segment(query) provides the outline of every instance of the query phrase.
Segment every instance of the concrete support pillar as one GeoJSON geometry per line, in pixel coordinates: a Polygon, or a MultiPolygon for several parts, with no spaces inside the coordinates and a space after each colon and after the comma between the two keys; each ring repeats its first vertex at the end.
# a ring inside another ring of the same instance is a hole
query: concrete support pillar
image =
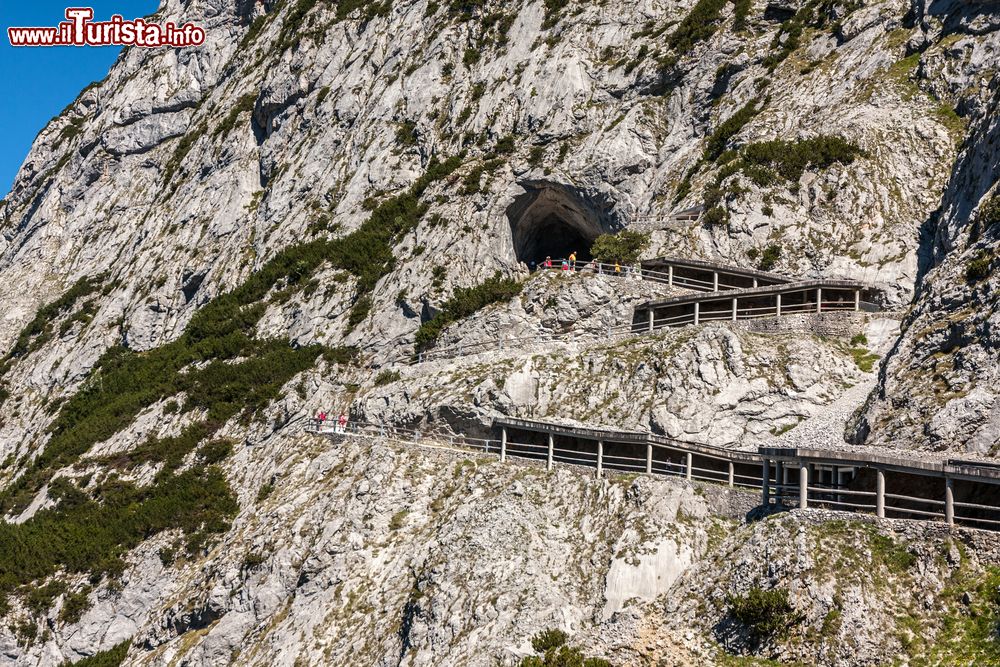
{"type": "Polygon", "coordinates": [[[554,450],[554,436],[550,433],[548,437],[548,442],[547,461],[546,470],[551,471],[553,466],[554,450]]]}
{"type": "Polygon", "coordinates": [[[876,514],[878,518],[885,518],[885,474],[883,470],[879,469],[876,472],[876,514]]]}
{"type": "Polygon", "coordinates": [[[780,317],[781,315],[781,306],[782,298],[781,300],[781,295],[780,293],[776,295],[776,316],[780,317]]]}
{"type": "Polygon", "coordinates": [[[651,333],[654,329],[654,317],[655,319],[654,311],[651,307],[648,311],[648,331],[651,333]]]}
{"type": "Polygon", "coordinates": [[[653,448],[653,444],[647,444],[646,459],[646,474],[652,474],[652,466],[653,448]]]}
{"type": "Polygon", "coordinates": [[[700,306],[699,302],[694,302],[694,319],[693,324],[698,325],[699,324],[700,310],[700,306]]]}
{"type": "Polygon", "coordinates": [[[719,279],[718,273],[717,271],[713,271],[713,292],[717,292],[718,290],[719,279]]]}
{"type": "Polygon", "coordinates": [[[777,460],[775,463],[775,472],[776,500],[777,504],[783,504],[784,501],[782,497],[785,491],[784,486],[787,485],[787,473],[782,462],[777,460]]]}
{"type": "Polygon", "coordinates": [[[603,467],[603,441],[598,440],[597,445],[597,471],[596,475],[599,479],[602,475],[603,467]]]}
{"type": "Polygon", "coordinates": [[[816,293],[816,298],[817,302],[816,307],[816,312],[821,314],[822,294],[822,288],[817,288],[816,293]]]}
{"type": "Polygon", "coordinates": [[[762,483],[761,487],[762,491],[762,505],[770,505],[770,460],[765,457],[762,461],[762,483]]]}
{"type": "Polygon", "coordinates": [[[502,427],[501,434],[500,459],[501,462],[506,462],[507,437],[507,431],[506,427],[502,427]]]}
{"type": "Polygon", "coordinates": [[[738,300],[735,296],[732,300],[732,316],[731,318],[733,322],[737,321],[738,305],[738,300]]]}
{"type": "Polygon", "coordinates": [[[689,451],[686,455],[686,479],[691,481],[692,477],[692,455],[689,451]]]}
{"type": "Polygon", "coordinates": [[[945,515],[946,523],[950,526],[954,526],[954,508],[953,485],[953,480],[950,478],[946,478],[945,493],[945,515]]]}
{"type": "Polygon", "coordinates": [[[860,310],[860,290],[855,290],[855,294],[854,309],[856,312],[860,310]]]}
{"type": "Polygon", "coordinates": [[[728,464],[728,484],[729,488],[734,488],[734,464],[731,460],[728,464]]]}
{"type": "Polygon", "coordinates": [[[673,285],[673,266],[669,264],[668,269],[668,287],[672,287],[673,285]]]}
{"type": "Polygon", "coordinates": [[[801,464],[799,471],[799,507],[804,509],[808,507],[808,495],[809,473],[809,467],[805,464],[801,464]]]}

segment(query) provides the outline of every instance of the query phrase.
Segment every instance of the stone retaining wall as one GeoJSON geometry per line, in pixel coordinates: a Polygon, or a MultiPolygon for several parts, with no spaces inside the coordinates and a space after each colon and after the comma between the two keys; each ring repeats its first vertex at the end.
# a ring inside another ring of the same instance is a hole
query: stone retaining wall
{"type": "Polygon", "coordinates": [[[741,320],[727,323],[731,326],[758,333],[807,333],[825,336],[849,338],[864,332],[866,324],[873,318],[872,314],[862,312],[843,311],[826,313],[795,313],[772,318],[749,320],[741,320]]]}

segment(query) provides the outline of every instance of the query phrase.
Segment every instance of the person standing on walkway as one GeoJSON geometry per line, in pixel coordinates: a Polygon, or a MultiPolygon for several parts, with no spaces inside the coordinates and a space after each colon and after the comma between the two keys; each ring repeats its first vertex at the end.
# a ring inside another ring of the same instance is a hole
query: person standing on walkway
{"type": "Polygon", "coordinates": [[[618,261],[616,261],[614,267],[614,272],[615,274],[620,276],[621,272],[621,267],[618,261]]]}
{"type": "Polygon", "coordinates": [[[552,267],[552,261],[551,256],[546,256],[544,264],[545,269],[551,269],[552,267]]]}
{"type": "Polygon", "coordinates": [[[564,271],[568,271],[570,266],[568,260],[564,259],[562,261],[561,270],[564,271]]]}
{"type": "Polygon", "coordinates": [[[576,270],[576,254],[574,250],[569,256],[569,268],[572,272],[576,270]]]}

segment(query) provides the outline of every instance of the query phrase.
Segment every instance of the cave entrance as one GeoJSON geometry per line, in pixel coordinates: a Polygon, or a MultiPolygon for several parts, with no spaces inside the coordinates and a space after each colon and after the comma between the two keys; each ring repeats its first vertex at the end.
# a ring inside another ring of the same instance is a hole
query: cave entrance
{"type": "Polygon", "coordinates": [[[594,197],[564,184],[540,181],[520,182],[524,190],[506,210],[511,229],[513,248],[518,261],[527,265],[540,265],[548,255],[554,260],[565,258],[575,252],[579,263],[591,260],[590,247],[600,234],[616,231],[621,228],[612,212],[613,206],[604,196],[594,197]]]}

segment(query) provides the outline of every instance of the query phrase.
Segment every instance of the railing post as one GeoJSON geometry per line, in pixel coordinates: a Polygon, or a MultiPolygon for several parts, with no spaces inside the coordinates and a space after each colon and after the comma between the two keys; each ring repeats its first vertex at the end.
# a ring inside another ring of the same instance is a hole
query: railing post
{"type": "Polygon", "coordinates": [[[692,460],[693,458],[691,453],[687,451],[686,456],[686,474],[685,472],[686,479],[690,481],[692,478],[692,460]]]}
{"type": "Polygon", "coordinates": [[[731,460],[728,463],[728,484],[729,488],[734,488],[734,464],[731,460]]]}
{"type": "Polygon", "coordinates": [[[603,441],[599,440],[597,443],[597,471],[596,475],[598,479],[602,476],[603,462],[603,441]]]}
{"type": "Polygon", "coordinates": [[[878,518],[885,518],[885,472],[881,469],[876,469],[876,514],[878,518]]]}
{"type": "Polygon", "coordinates": [[[646,459],[646,474],[652,474],[652,466],[653,444],[647,444],[646,459]]]}
{"type": "Polygon", "coordinates": [[[753,288],[757,288],[758,286],[758,282],[756,277],[755,276],[752,280],[752,286],[753,288]]]}
{"type": "Polygon", "coordinates": [[[651,307],[648,311],[648,330],[651,334],[654,329],[654,311],[651,307]]]}
{"type": "Polygon", "coordinates": [[[816,305],[816,314],[821,313],[822,293],[822,288],[817,288],[816,293],[817,304],[816,305]]]}
{"type": "Polygon", "coordinates": [[[945,515],[946,523],[950,526],[954,526],[954,505],[953,482],[953,478],[945,478],[945,515]]]}
{"type": "Polygon", "coordinates": [[[808,464],[804,463],[800,463],[799,473],[799,507],[803,509],[808,508],[808,495],[809,473],[808,464]]]}
{"type": "Polygon", "coordinates": [[[554,438],[553,434],[549,433],[548,438],[548,446],[547,459],[546,470],[551,471],[553,466],[554,448],[554,438]]]}
{"type": "Polygon", "coordinates": [[[718,290],[718,271],[713,271],[713,292],[717,292],[718,290]]]}
{"type": "Polygon", "coordinates": [[[507,431],[506,427],[502,427],[501,434],[500,457],[501,462],[506,462],[507,437],[507,431]]]}
{"type": "Polygon", "coordinates": [[[674,273],[672,265],[668,265],[668,287],[673,287],[673,273],[674,273]]]}
{"type": "Polygon", "coordinates": [[[737,297],[732,298],[732,321],[737,321],[738,301],[737,297]]]}
{"type": "Polygon", "coordinates": [[[693,320],[694,325],[699,325],[700,310],[699,306],[700,306],[699,302],[695,301],[694,304],[694,322],[693,320]]]}
{"type": "Polygon", "coordinates": [[[762,483],[761,487],[762,491],[762,505],[766,506],[770,504],[770,460],[766,458],[762,458],[762,483]]]}
{"type": "Polygon", "coordinates": [[[855,312],[859,311],[860,309],[860,290],[855,290],[855,295],[854,308],[855,312]]]}
{"type": "Polygon", "coordinates": [[[781,303],[782,301],[780,292],[776,296],[776,316],[779,317],[781,316],[781,303]]]}

